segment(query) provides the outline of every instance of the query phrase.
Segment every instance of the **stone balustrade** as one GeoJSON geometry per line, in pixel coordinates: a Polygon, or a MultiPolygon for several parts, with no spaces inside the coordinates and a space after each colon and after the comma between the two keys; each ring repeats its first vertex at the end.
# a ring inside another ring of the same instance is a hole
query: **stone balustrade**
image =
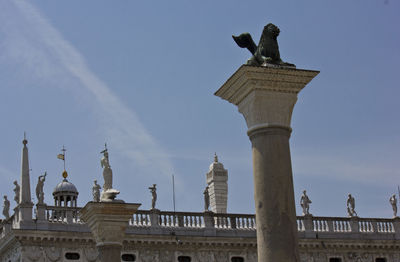
{"type": "Polygon", "coordinates": [[[83,221],[81,221],[79,215],[79,211],[82,209],[79,207],[64,207],[50,206],[46,206],[46,217],[47,221],[54,223],[60,222],[65,223],[71,224],[74,223],[83,223],[83,221]]]}
{"type": "MultiPolygon", "coordinates": [[[[144,232],[158,234],[168,234],[176,231],[187,232],[187,234],[203,232],[202,235],[215,235],[217,231],[222,234],[249,237],[255,237],[256,226],[255,215],[247,214],[224,214],[209,212],[183,212],[161,211],[156,209],[154,210],[138,210],[133,216],[129,222],[129,226],[127,232],[131,234],[140,234],[144,232]]],[[[300,239],[326,238],[347,239],[365,238],[368,239],[387,239],[400,240],[400,218],[386,219],[388,218],[332,217],[302,216],[297,216],[297,221],[298,231],[300,239]]],[[[87,227],[80,218],[80,207],[64,207],[46,206],[46,220],[50,225],[48,229],[56,228],[60,230],[67,230],[73,226],[75,230],[82,231],[89,231],[87,227]]],[[[4,237],[12,228],[14,216],[9,219],[0,221],[0,238],[4,237]]]]}
{"type": "MultiPolygon", "coordinates": [[[[297,219],[298,230],[300,238],[314,238],[318,237],[327,238],[356,238],[365,236],[372,239],[400,239],[400,218],[388,219],[383,218],[335,217],[298,216],[297,219]]],[[[239,235],[242,230],[255,232],[256,228],[255,219],[255,215],[245,214],[218,214],[210,212],[167,212],[156,210],[152,211],[144,210],[138,210],[131,220],[130,225],[132,229],[146,227],[150,228],[181,229],[196,229],[236,230],[239,235]]]]}

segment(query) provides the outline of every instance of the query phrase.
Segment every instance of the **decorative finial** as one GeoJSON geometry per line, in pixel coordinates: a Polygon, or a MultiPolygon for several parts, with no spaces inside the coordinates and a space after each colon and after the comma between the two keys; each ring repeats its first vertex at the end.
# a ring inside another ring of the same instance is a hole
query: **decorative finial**
{"type": "Polygon", "coordinates": [[[62,175],[65,180],[68,176],[68,174],[66,170],[64,170],[62,174],[62,175]]]}
{"type": "Polygon", "coordinates": [[[26,138],[26,133],[24,130],[24,138],[22,143],[26,146],[26,145],[28,142],[26,138]]]}
{"type": "Polygon", "coordinates": [[[100,154],[108,153],[108,150],[106,142],[105,144],[105,149],[99,153],[102,153],[100,154]]]}
{"type": "Polygon", "coordinates": [[[218,157],[215,151],[214,158],[214,162],[218,163],[216,162],[218,162],[218,157]]]}

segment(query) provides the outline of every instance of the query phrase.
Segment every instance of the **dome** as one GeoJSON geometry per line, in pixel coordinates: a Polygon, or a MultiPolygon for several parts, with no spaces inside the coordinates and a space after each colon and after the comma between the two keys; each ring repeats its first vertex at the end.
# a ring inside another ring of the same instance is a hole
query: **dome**
{"type": "Polygon", "coordinates": [[[218,162],[218,158],[216,154],[214,156],[214,162],[210,164],[209,169],[209,171],[216,170],[224,170],[224,167],[222,163],[218,162]]]}
{"type": "Polygon", "coordinates": [[[210,164],[209,168],[210,172],[212,170],[223,170],[224,168],[223,164],[219,162],[214,162],[210,164]]]}
{"type": "Polygon", "coordinates": [[[73,184],[67,181],[69,180],[64,179],[63,181],[56,186],[53,192],[53,195],[55,195],[59,193],[67,193],[78,194],[78,192],[74,184],[73,184]]]}

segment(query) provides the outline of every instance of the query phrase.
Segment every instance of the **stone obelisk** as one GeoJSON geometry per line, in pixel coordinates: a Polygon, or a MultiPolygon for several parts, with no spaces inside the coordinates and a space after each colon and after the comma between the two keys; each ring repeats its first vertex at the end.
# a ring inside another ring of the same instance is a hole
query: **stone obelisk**
{"type": "Polygon", "coordinates": [[[297,100],[297,94],[319,73],[318,71],[302,70],[291,68],[242,65],[215,94],[225,100],[236,105],[245,118],[248,129],[247,133],[252,144],[254,186],[254,193],[256,213],[258,262],[290,262],[299,261],[298,242],[294,195],[289,139],[292,130],[290,125],[293,108],[297,100]]]}
{"type": "Polygon", "coordinates": [[[23,147],[22,151],[21,164],[21,176],[20,198],[19,196],[20,201],[17,207],[19,211],[18,216],[19,227],[27,226],[32,224],[32,210],[33,204],[31,198],[29,166],[27,140],[24,133],[23,147]]]}

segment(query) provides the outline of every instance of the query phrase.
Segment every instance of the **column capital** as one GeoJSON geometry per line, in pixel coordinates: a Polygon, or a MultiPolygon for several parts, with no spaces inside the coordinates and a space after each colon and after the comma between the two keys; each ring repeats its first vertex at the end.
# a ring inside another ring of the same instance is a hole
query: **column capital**
{"type": "Polygon", "coordinates": [[[297,94],[320,72],[309,70],[269,67],[258,67],[243,65],[233,74],[215,94],[225,100],[238,106],[239,112],[243,114],[250,132],[261,128],[276,127],[291,130],[290,125],[293,108],[297,100],[297,94]]]}

